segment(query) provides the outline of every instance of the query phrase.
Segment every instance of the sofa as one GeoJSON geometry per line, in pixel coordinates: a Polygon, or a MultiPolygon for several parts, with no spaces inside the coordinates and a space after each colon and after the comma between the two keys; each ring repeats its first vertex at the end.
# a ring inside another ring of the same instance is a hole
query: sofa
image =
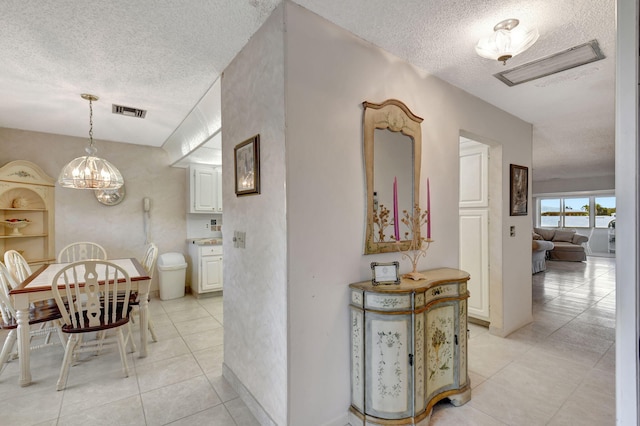
{"type": "Polygon", "coordinates": [[[555,246],[547,252],[548,260],[573,261],[586,261],[586,253],[583,244],[590,240],[587,236],[579,234],[574,230],[570,229],[538,228],[533,228],[533,239],[539,241],[549,241],[555,246]]]}
{"type": "Polygon", "coordinates": [[[532,275],[546,270],[546,259],[547,251],[554,249],[554,243],[549,241],[539,240],[534,239],[532,243],[532,275]]]}

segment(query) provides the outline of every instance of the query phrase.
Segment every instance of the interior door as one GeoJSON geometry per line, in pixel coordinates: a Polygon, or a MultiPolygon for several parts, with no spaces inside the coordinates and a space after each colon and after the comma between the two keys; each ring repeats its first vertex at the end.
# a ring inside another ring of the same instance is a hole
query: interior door
{"type": "Polygon", "coordinates": [[[468,302],[468,313],[471,317],[485,321],[489,321],[489,311],[490,307],[489,294],[489,194],[488,182],[489,146],[465,138],[461,138],[460,147],[459,233],[460,237],[459,252],[459,268],[468,272],[471,277],[468,284],[470,295],[468,302]]]}

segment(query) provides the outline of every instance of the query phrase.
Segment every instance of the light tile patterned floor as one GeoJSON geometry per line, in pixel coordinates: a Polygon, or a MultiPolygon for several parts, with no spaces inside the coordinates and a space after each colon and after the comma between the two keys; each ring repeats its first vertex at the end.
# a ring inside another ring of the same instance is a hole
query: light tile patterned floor
{"type": "MultiPolygon", "coordinates": [[[[57,393],[55,387],[64,349],[56,347],[32,353],[32,373],[34,384],[23,388],[18,386],[18,360],[10,362],[0,377],[0,425],[137,425],[187,425],[254,426],[258,423],[238,396],[221,375],[223,355],[223,320],[222,297],[196,299],[189,295],[183,298],[166,301],[153,299],[149,305],[159,338],[158,342],[149,344],[149,357],[140,359],[137,352],[129,355],[130,376],[123,379],[117,350],[110,349],[98,357],[90,356],[71,368],[67,388],[57,393]]],[[[4,341],[7,332],[1,332],[0,341],[4,341]]],[[[138,331],[133,338],[139,341],[138,331]]]]}
{"type": "MultiPolygon", "coordinates": [[[[588,262],[549,262],[547,271],[533,276],[534,322],[503,339],[489,334],[486,328],[470,324],[469,373],[472,383],[472,400],[462,407],[454,407],[445,400],[435,406],[431,425],[512,425],[516,426],[557,425],[603,426],[615,424],[614,331],[615,323],[615,259],[590,257],[588,262]]],[[[170,301],[152,300],[150,306],[160,340],[149,345],[149,357],[140,360],[135,353],[130,355],[131,377],[122,379],[117,353],[113,351],[87,360],[71,368],[67,390],[55,392],[55,384],[62,360],[62,350],[58,348],[35,352],[32,357],[33,385],[23,388],[17,386],[18,362],[12,360],[0,377],[0,425],[192,425],[241,426],[258,424],[242,401],[221,376],[223,333],[222,297],[198,299],[187,297],[170,301]]]]}
{"type": "Polygon", "coordinates": [[[563,425],[598,426],[615,425],[615,258],[589,257],[588,262],[547,262],[548,271],[533,275],[533,306],[534,322],[503,339],[489,334],[486,328],[470,324],[469,370],[472,386],[472,400],[462,407],[454,407],[445,400],[435,406],[431,424],[439,426],[492,425],[532,426],[537,425],[563,425]]]}

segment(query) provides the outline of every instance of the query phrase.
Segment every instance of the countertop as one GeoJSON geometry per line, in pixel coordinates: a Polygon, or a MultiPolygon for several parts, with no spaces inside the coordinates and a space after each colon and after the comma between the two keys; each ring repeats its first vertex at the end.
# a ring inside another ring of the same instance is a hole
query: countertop
{"type": "Polygon", "coordinates": [[[187,240],[189,244],[202,245],[222,245],[222,238],[191,238],[187,240]]]}

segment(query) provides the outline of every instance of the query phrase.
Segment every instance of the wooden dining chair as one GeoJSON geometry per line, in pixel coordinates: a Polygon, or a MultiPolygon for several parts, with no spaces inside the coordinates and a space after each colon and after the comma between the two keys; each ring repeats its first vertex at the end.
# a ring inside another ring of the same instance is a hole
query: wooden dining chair
{"type": "MultiPolygon", "coordinates": [[[[151,282],[153,278],[154,273],[159,252],[157,245],[153,243],[149,243],[146,247],[143,257],[140,261],[141,265],[145,268],[151,282]]],[[[136,315],[137,317],[139,313],[139,297],[137,293],[132,293],[130,303],[133,307],[132,312],[132,323],[136,315]]],[[[147,311],[148,327],[153,343],[158,341],[153,321],[149,312],[147,311]]],[[[132,350],[136,352],[136,346],[132,334],[131,327],[129,329],[126,341],[131,342],[132,350]]]]}
{"type": "Polygon", "coordinates": [[[4,254],[4,262],[6,267],[14,278],[16,284],[20,283],[27,279],[32,273],[31,269],[25,258],[16,250],[7,250],[4,254]]]}
{"type": "MultiPolygon", "coordinates": [[[[30,327],[30,351],[45,348],[51,346],[60,344],[64,347],[66,340],[61,331],[61,325],[60,320],[62,316],[56,304],[43,303],[43,304],[32,305],[29,311],[29,325],[33,326],[37,324],[45,326],[38,328],[30,327]],[[49,340],[52,333],[56,333],[59,339],[55,341],[49,340]]],[[[10,330],[5,339],[4,344],[0,353],[0,375],[7,364],[11,359],[17,358],[17,352],[13,351],[17,338],[17,326],[16,311],[12,303],[9,291],[17,286],[14,278],[4,264],[0,261],[0,312],[1,314],[0,329],[10,330]]]]}
{"type": "Polygon", "coordinates": [[[59,253],[57,259],[57,263],[67,263],[90,259],[103,260],[107,260],[107,254],[105,249],[99,244],[92,242],[74,242],[64,247],[59,253]]]}
{"type": "Polygon", "coordinates": [[[99,353],[103,347],[118,345],[124,375],[128,378],[129,372],[125,349],[126,345],[123,330],[129,325],[131,281],[129,275],[123,268],[111,262],[100,260],[83,260],[66,265],[54,276],[52,288],[54,296],[62,317],[62,332],[69,334],[59,378],[57,384],[57,390],[64,390],[72,361],[77,358],[77,354],[86,352],[99,353]],[[83,334],[97,332],[103,336],[93,340],[82,339],[83,334]],[[116,331],[112,336],[102,331],[116,331]],[[123,298],[118,298],[119,294],[123,294],[123,298]],[[105,285],[99,285],[102,280],[105,285]]]}

